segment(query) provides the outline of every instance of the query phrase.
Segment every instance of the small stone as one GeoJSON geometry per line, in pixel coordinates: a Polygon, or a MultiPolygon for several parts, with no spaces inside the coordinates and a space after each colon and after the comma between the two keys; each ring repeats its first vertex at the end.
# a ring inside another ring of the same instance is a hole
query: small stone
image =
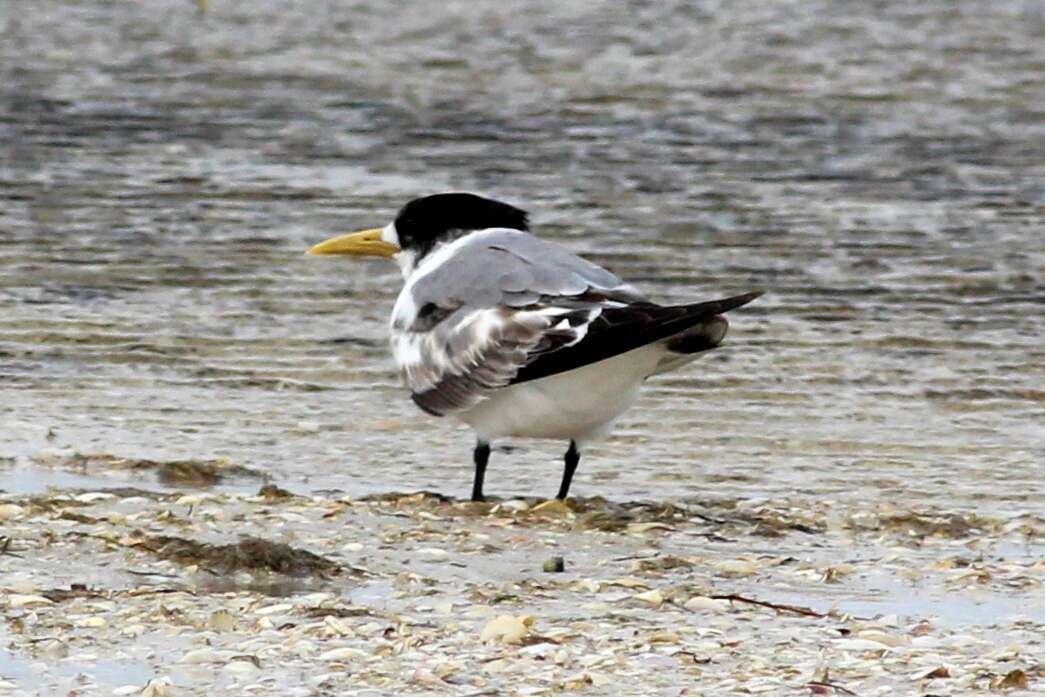
{"type": "Polygon", "coordinates": [[[867,652],[889,651],[890,646],[874,640],[854,638],[855,639],[841,639],[834,644],[839,648],[848,651],[867,652]]]}
{"type": "Polygon", "coordinates": [[[909,640],[905,637],[887,632],[883,630],[874,628],[857,631],[854,638],[866,639],[893,647],[901,646],[909,643],[909,640]]]}
{"type": "Polygon", "coordinates": [[[647,637],[647,641],[652,644],[676,644],[680,642],[680,637],[677,633],[669,631],[663,631],[659,632],[655,632],[647,637]]]}
{"type": "Polygon", "coordinates": [[[449,552],[445,549],[430,547],[417,549],[417,553],[434,558],[445,558],[449,556],[449,552]]]}
{"type": "Polygon", "coordinates": [[[357,659],[366,658],[368,654],[358,649],[347,647],[343,647],[327,651],[319,655],[319,660],[326,661],[347,661],[357,659]]]}
{"type": "Polygon", "coordinates": [[[180,663],[193,664],[222,662],[224,659],[222,655],[213,649],[196,649],[189,651],[182,656],[180,663]]]}
{"type": "Polygon", "coordinates": [[[995,689],[1013,689],[1026,690],[1029,686],[1029,682],[1026,673],[1021,669],[1013,669],[1004,675],[994,679],[990,686],[995,689]]]}
{"type": "Polygon", "coordinates": [[[53,601],[43,596],[32,594],[12,594],[8,596],[10,607],[22,607],[42,605],[54,605],[53,601]]]}
{"type": "Polygon", "coordinates": [[[664,601],[662,594],[658,590],[655,589],[634,595],[633,598],[647,603],[655,607],[660,607],[664,601]]]}
{"type": "Polygon", "coordinates": [[[727,601],[719,600],[704,596],[694,596],[685,602],[684,608],[690,611],[711,611],[720,612],[728,609],[729,605],[727,601]]]}
{"type": "Polygon", "coordinates": [[[642,580],[634,578],[621,578],[600,582],[600,587],[619,586],[624,588],[633,589],[642,588],[647,589],[650,587],[648,583],[642,580]]]}
{"type": "Polygon", "coordinates": [[[564,558],[561,556],[556,556],[544,561],[542,567],[544,572],[551,573],[557,573],[564,572],[565,566],[564,558]]]}
{"type": "Polygon", "coordinates": [[[20,517],[24,515],[25,509],[22,507],[15,504],[0,504],[0,520],[12,520],[20,517]]]}
{"type": "Polygon", "coordinates": [[[510,666],[509,662],[503,659],[496,659],[485,664],[482,668],[483,672],[494,674],[503,672],[510,666]]]}
{"type": "Polygon", "coordinates": [[[938,666],[920,671],[912,676],[913,680],[918,681],[930,679],[948,678],[951,677],[950,672],[946,666],[938,666]]]}
{"type": "Polygon", "coordinates": [[[530,507],[528,503],[521,499],[511,499],[500,503],[494,508],[492,512],[495,513],[502,511],[517,513],[527,511],[530,507]]]}
{"type": "Polygon", "coordinates": [[[208,620],[208,626],[211,630],[219,632],[225,632],[232,631],[235,625],[235,620],[233,615],[226,610],[219,610],[212,613],[208,620]]]}
{"type": "Polygon", "coordinates": [[[727,560],[719,562],[714,565],[719,575],[729,577],[737,577],[753,575],[757,572],[756,566],[747,560],[727,560]]]}
{"type": "Polygon", "coordinates": [[[531,657],[537,657],[543,659],[553,654],[558,648],[557,644],[545,642],[528,646],[519,650],[519,654],[531,657]]]}
{"type": "Polygon", "coordinates": [[[479,640],[483,642],[496,641],[508,644],[520,643],[524,637],[528,635],[535,618],[531,616],[516,617],[507,615],[502,615],[488,622],[481,632],[479,640]]]}
{"type": "Polygon", "coordinates": [[[107,501],[117,499],[114,494],[106,492],[87,492],[74,497],[75,501],[88,504],[100,501],[107,501]]]}
{"type": "Polygon", "coordinates": [[[539,504],[530,509],[530,512],[550,517],[565,517],[573,515],[573,512],[565,502],[557,499],[546,501],[539,504]]]}
{"type": "Polygon", "coordinates": [[[150,679],[139,693],[139,697],[167,697],[168,693],[167,687],[171,684],[170,678],[166,677],[150,679]]]}
{"type": "Polygon", "coordinates": [[[671,531],[675,529],[671,526],[661,522],[651,522],[633,523],[628,525],[626,529],[628,532],[640,534],[656,530],[663,531],[671,531]]]}
{"type": "Polygon", "coordinates": [[[107,622],[105,618],[101,617],[90,617],[81,619],[74,622],[74,626],[81,628],[98,628],[106,626],[107,622]]]}
{"type": "Polygon", "coordinates": [[[237,659],[231,661],[223,667],[223,670],[230,673],[243,675],[257,672],[259,668],[252,660],[246,659],[237,659]]]}

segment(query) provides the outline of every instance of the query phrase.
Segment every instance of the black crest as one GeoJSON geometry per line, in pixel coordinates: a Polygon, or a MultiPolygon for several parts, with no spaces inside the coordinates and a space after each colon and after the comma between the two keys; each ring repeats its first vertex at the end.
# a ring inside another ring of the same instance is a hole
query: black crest
{"type": "Polygon", "coordinates": [[[427,253],[438,242],[449,241],[467,232],[489,228],[509,228],[524,231],[528,230],[527,216],[526,212],[502,202],[466,193],[442,193],[414,199],[406,204],[398,213],[394,222],[401,248],[416,251],[419,258],[427,253]]]}

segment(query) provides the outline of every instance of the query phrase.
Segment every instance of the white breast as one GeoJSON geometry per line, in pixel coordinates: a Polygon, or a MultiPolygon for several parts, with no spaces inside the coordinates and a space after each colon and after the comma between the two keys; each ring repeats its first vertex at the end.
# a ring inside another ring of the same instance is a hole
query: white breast
{"type": "Polygon", "coordinates": [[[581,444],[605,434],[617,418],[636,401],[643,380],[655,371],[659,359],[664,353],[664,348],[656,343],[584,367],[540,379],[509,386],[492,393],[489,397],[458,417],[473,428],[480,438],[488,441],[504,437],[526,437],[574,440],[581,444]]]}

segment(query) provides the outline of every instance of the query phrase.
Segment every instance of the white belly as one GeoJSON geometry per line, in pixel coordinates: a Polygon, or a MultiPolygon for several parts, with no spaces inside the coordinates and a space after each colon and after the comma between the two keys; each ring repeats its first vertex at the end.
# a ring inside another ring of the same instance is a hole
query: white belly
{"type": "Polygon", "coordinates": [[[489,398],[457,416],[475,430],[480,438],[488,441],[502,437],[549,438],[584,442],[604,434],[618,417],[635,402],[643,380],[654,372],[664,349],[657,345],[650,345],[574,370],[504,388],[490,394],[489,398]]]}

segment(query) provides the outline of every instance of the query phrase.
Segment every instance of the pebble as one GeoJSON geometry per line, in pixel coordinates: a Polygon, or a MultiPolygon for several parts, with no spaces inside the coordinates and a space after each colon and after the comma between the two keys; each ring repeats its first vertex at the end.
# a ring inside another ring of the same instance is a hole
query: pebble
{"type": "Polygon", "coordinates": [[[106,626],[107,622],[104,617],[86,617],[88,618],[79,619],[74,622],[74,626],[81,628],[98,628],[106,626]]]}
{"type": "Polygon", "coordinates": [[[719,600],[704,596],[694,596],[685,601],[684,608],[691,611],[710,611],[719,612],[727,610],[729,606],[728,602],[723,600],[719,600]]]}
{"type": "Polygon", "coordinates": [[[564,558],[561,556],[556,556],[544,561],[542,568],[544,572],[555,573],[563,572],[565,568],[564,558]]]}
{"type": "Polygon", "coordinates": [[[891,648],[889,645],[876,641],[865,639],[854,638],[852,639],[841,639],[835,642],[836,647],[844,650],[861,652],[868,651],[887,651],[891,648]]]}
{"type": "Polygon", "coordinates": [[[19,505],[13,504],[0,504],[0,520],[12,520],[20,518],[25,514],[25,509],[19,505]]]}
{"type": "Polygon", "coordinates": [[[719,575],[729,577],[739,577],[753,575],[757,573],[757,567],[752,562],[744,560],[726,560],[713,564],[719,575]]]}
{"type": "Polygon", "coordinates": [[[87,492],[76,496],[75,495],[74,500],[81,503],[93,503],[101,501],[108,501],[115,500],[117,497],[113,494],[106,492],[87,492]]]}
{"type": "Polygon", "coordinates": [[[361,650],[349,647],[343,647],[329,650],[319,655],[318,659],[322,661],[347,661],[366,658],[368,654],[361,650]]]}
{"type": "Polygon", "coordinates": [[[497,641],[507,644],[515,644],[521,642],[523,638],[527,636],[534,621],[533,617],[525,616],[515,617],[517,616],[502,615],[488,622],[480,633],[480,641],[484,642],[497,641]]]}
{"type": "Polygon", "coordinates": [[[222,668],[226,672],[242,675],[257,673],[260,669],[253,661],[244,659],[237,659],[229,662],[222,668]]]}
{"type": "Polygon", "coordinates": [[[190,664],[213,663],[225,661],[225,654],[209,648],[202,648],[189,651],[183,655],[180,661],[181,663],[190,664]]]}
{"type": "Polygon", "coordinates": [[[659,607],[663,604],[664,600],[663,596],[659,590],[653,589],[633,596],[634,599],[647,603],[655,607],[659,607]]]}
{"type": "Polygon", "coordinates": [[[54,605],[53,601],[43,596],[32,594],[12,594],[7,596],[9,607],[22,607],[48,605],[54,605]]]}
{"type": "Polygon", "coordinates": [[[500,503],[491,511],[495,513],[503,511],[517,513],[523,512],[529,510],[530,506],[526,501],[519,499],[511,499],[500,503]]]}
{"type": "Polygon", "coordinates": [[[235,624],[235,619],[233,615],[226,610],[218,610],[210,614],[208,621],[208,627],[213,630],[219,632],[224,632],[233,631],[235,624]]]}

